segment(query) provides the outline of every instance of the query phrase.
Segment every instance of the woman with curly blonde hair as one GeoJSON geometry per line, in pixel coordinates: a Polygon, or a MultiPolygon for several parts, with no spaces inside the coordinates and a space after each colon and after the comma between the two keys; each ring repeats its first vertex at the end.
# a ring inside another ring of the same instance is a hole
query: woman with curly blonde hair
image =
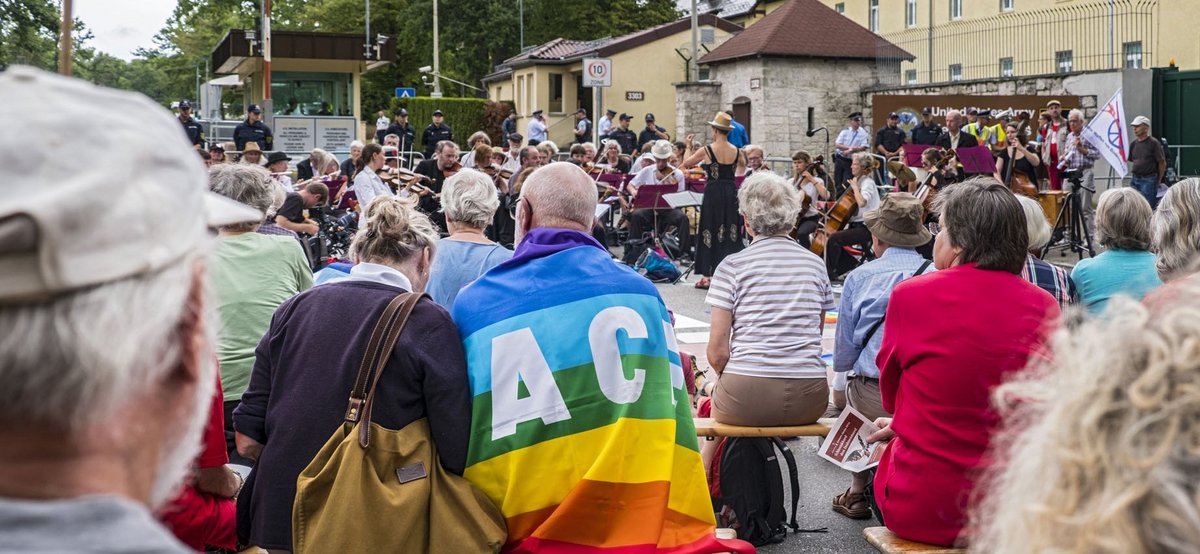
{"type": "Polygon", "coordinates": [[[995,398],[1006,430],[994,440],[993,458],[1001,461],[987,477],[984,497],[971,514],[976,531],[970,548],[975,552],[994,554],[1042,552],[1075,553],[1179,553],[1200,551],[1200,420],[1200,304],[1200,284],[1186,280],[1162,289],[1171,292],[1169,300],[1161,295],[1139,304],[1127,298],[1115,299],[1107,318],[1090,320],[1074,331],[1059,330],[1053,341],[1053,359],[998,389],[995,398]]]}

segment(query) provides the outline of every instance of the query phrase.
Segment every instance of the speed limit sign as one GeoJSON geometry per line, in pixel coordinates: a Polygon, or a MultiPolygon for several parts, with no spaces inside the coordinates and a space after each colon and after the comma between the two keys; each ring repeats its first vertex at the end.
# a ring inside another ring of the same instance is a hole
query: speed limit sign
{"type": "Polygon", "coordinates": [[[612,63],[611,59],[601,58],[586,58],[582,60],[583,66],[583,76],[582,83],[584,87],[612,87],[612,63]]]}

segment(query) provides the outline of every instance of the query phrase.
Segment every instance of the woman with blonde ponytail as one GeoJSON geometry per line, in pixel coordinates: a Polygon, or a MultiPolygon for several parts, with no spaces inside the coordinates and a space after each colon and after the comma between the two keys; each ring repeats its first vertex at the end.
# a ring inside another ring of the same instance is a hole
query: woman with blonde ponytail
{"type": "MultiPolygon", "coordinates": [[[[292,550],[291,525],[297,478],[344,419],[346,402],[374,327],[386,306],[399,294],[424,291],[439,237],[430,219],[398,196],[380,196],[364,208],[365,218],[350,249],[355,263],[347,279],[320,285],[281,304],[259,345],[250,384],[234,416],[239,453],[257,462],[239,497],[239,538],[245,543],[272,550],[292,550]]],[[[417,420],[427,418],[441,464],[452,473],[461,474],[465,466],[470,414],[470,397],[465,357],[457,329],[445,310],[426,297],[417,302],[378,384],[372,420],[388,429],[400,429],[417,420]]]]}

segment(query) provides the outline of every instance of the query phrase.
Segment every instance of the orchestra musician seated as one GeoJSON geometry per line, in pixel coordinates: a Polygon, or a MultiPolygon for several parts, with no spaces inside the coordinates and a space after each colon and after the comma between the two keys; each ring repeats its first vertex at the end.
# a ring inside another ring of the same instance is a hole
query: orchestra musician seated
{"type": "Polygon", "coordinates": [[[424,176],[423,183],[424,187],[417,192],[419,197],[418,207],[421,211],[429,216],[442,232],[446,232],[445,217],[441,210],[440,194],[445,180],[459,171],[463,167],[459,160],[459,146],[451,140],[444,140],[437,143],[433,157],[420,162],[413,171],[418,174],[424,176]]]}
{"type": "MultiPolygon", "coordinates": [[[[876,168],[876,161],[869,152],[859,152],[853,156],[851,166],[851,179],[844,195],[853,195],[855,209],[847,227],[828,236],[825,248],[825,257],[828,277],[832,281],[852,269],[856,264],[850,255],[844,251],[844,247],[849,246],[867,247],[871,240],[871,234],[863,221],[863,213],[879,208],[880,195],[875,183],[871,177],[876,168]]],[[[823,228],[817,232],[826,232],[823,228]]]]}
{"type": "Polygon", "coordinates": [[[631,162],[627,157],[623,157],[620,150],[620,145],[614,139],[610,139],[604,143],[603,155],[596,165],[598,167],[604,168],[607,172],[614,173],[626,174],[630,173],[631,166],[631,162]]]}
{"type": "MultiPolygon", "coordinates": [[[[669,160],[673,153],[671,142],[661,139],[652,144],[651,153],[655,163],[639,171],[629,183],[627,189],[631,197],[636,199],[639,188],[644,185],[675,185],[675,192],[685,191],[685,177],[682,171],[670,165],[669,160]]],[[[689,247],[689,222],[680,209],[672,208],[660,209],[633,209],[628,217],[630,236],[634,239],[640,239],[648,229],[654,229],[660,236],[667,230],[674,226],[678,231],[679,243],[683,252],[687,252],[689,247]]]]}
{"type": "Polygon", "coordinates": [[[801,208],[798,223],[794,233],[798,242],[806,248],[810,247],[811,240],[809,236],[821,226],[821,214],[815,206],[816,201],[827,201],[830,197],[830,192],[826,187],[825,181],[814,174],[812,157],[808,152],[801,150],[793,154],[793,186],[799,191],[801,199],[801,208]]]}

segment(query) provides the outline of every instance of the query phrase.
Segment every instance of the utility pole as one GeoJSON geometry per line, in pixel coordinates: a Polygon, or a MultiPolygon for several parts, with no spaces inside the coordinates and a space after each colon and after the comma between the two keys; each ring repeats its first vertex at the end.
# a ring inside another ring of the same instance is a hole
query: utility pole
{"type": "Polygon", "coordinates": [[[73,29],[72,0],[62,0],[62,19],[60,29],[60,36],[58,68],[59,73],[67,76],[71,76],[73,72],[72,64],[73,56],[72,27],[73,29]]]}
{"type": "Polygon", "coordinates": [[[699,55],[698,50],[699,46],[698,33],[699,35],[698,23],[697,0],[692,0],[691,5],[691,49],[692,53],[688,68],[688,73],[685,80],[694,82],[698,80],[698,63],[699,55]]]}
{"type": "Polygon", "coordinates": [[[263,106],[264,118],[269,126],[273,124],[273,103],[271,95],[271,31],[270,27],[271,5],[271,0],[263,0],[263,13],[262,20],[263,34],[262,38],[263,72],[263,106]]]}
{"type": "Polygon", "coordinates": [[[524,17],[523,0],[518,0],[519,8],[519,51],[524,52],[524,17]]]}
{"type": "Polygon", "coordinates": [[[431,97],[436,98],[442,97],[442,93],[440,83],[440,64],[439,41],[438,6],[438,0],[432,0],[433,10],[433,67],[434,83],[431,97]]]}

